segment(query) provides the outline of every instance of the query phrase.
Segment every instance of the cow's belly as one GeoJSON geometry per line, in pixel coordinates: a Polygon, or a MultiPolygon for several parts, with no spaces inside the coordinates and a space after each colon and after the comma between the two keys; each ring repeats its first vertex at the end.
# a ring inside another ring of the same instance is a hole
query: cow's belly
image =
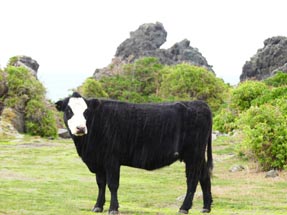
{"type": "Polygon", "coordinates": [[[173,153],[168,155],[162,156],[164,155],[156,155],[152,154],[142,155],[137,155],[135,154],[132,158],[128,159],[122,161],[122,165],[148,170],[153,170],[161,168],[169,165],[173,163],[179,159],[179,154],[176,152],[173,153]]]}

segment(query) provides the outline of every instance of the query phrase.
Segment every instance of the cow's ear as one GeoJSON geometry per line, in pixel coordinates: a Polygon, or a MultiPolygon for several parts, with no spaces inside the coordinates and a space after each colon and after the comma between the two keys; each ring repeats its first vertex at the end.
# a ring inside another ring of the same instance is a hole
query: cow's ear
{"type": "Polygon", "coordinates": [[[89,108],[94,109],[98,107],[100,103],[101,102],[97,99],[91,99],[86,101],[88,105],[89,108]]]}
{"type": "Polygon", "coordinates": [[[64,101],[63,100],[59,100],[59,101],[55,103],[55,106],[58,111],[64,111],[65,107],[64,109],[64,101]]]}
{"type": "Polygon", "coordinates": [[[81,93],[75,92],[73,92],[72,97],[79,98],[83,97],[79,94],[81,93]]]}

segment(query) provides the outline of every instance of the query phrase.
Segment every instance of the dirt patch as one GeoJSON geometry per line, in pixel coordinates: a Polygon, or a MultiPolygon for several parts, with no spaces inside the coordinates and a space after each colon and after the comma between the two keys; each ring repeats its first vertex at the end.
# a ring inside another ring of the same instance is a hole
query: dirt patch
{"type": "Polygon", "coordinates": [[[36,181],[36,179],[34,178],[28,177],[23,175],[23,174],[15,172],[11,170],[5,169],[1,169],[3,170],[0,170],[1,179],[9,180],[13,180],[30,181],[36,181]]]}
{"type": "Polygon", "coordinates": [[[33,148],[48,147],[55,147],[60,145],[59,143],[55,143],[39,142],[36,142],[32,143],[27,143],[19,144],[18,147],[27,148],[33,148]]]}

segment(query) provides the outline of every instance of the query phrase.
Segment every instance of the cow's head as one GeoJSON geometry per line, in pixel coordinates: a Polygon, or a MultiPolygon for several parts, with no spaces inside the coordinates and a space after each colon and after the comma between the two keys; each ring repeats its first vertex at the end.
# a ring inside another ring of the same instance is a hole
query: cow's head
{"type": "Polygon", "coordinates": [[[60,111],[64,112],[64,121],[71,134],[75,136],[82,136],[87,134],[88,132],[87,125],[88,105],[88,101],[81,96],[80,94],[75,92],[73,95],[63,100],[61,100],[55,103],[57,110],[60,111]]]}

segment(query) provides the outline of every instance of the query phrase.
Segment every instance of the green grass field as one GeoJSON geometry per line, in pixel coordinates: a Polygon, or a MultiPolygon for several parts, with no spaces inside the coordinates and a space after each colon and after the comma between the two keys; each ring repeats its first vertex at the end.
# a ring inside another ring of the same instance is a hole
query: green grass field
{"type": "MultiPolygon", "coordinates": [[[[0,140],[0,214],[19,215],[82,215],[94,214],[91,210],[96,201],[97,187],[94,175],[90,173],[77,154],[72,142],[60,140],[47,140],[36,138],[25,137],[17,140],[0,140]]],[[[265,177],[265,173],[257,172],[256,164],[238,159],[234,153],[234,146],[238,140],[234,141],[229,138],[223,137],[214,141],[214,161],[215,165],[212,182],[212,189],[214,200],[212,214],[224,215],[259,214],[266,215],[287,214],[287,172],[281,172],[279,177],[271,179],[265,177]],[[232,173],[228,169],[235,164],[240,164],[245,167],[245,171],[232,173]]],[[[180,206],[186,189],[183,163],[178,162],[168,167],[151,172],[126,167],[122,167],[119,193],[120,209],[121,214],[144,214],[151,215],[176,214],[180,206]]],[[[189,214],[199,214],[202,207],[202,195],[199,187],[195,196],[193,208],[189,214]]],[[[107,191],[107,201],[103,215],[107,213],[110,195],[107,191]]]]}

